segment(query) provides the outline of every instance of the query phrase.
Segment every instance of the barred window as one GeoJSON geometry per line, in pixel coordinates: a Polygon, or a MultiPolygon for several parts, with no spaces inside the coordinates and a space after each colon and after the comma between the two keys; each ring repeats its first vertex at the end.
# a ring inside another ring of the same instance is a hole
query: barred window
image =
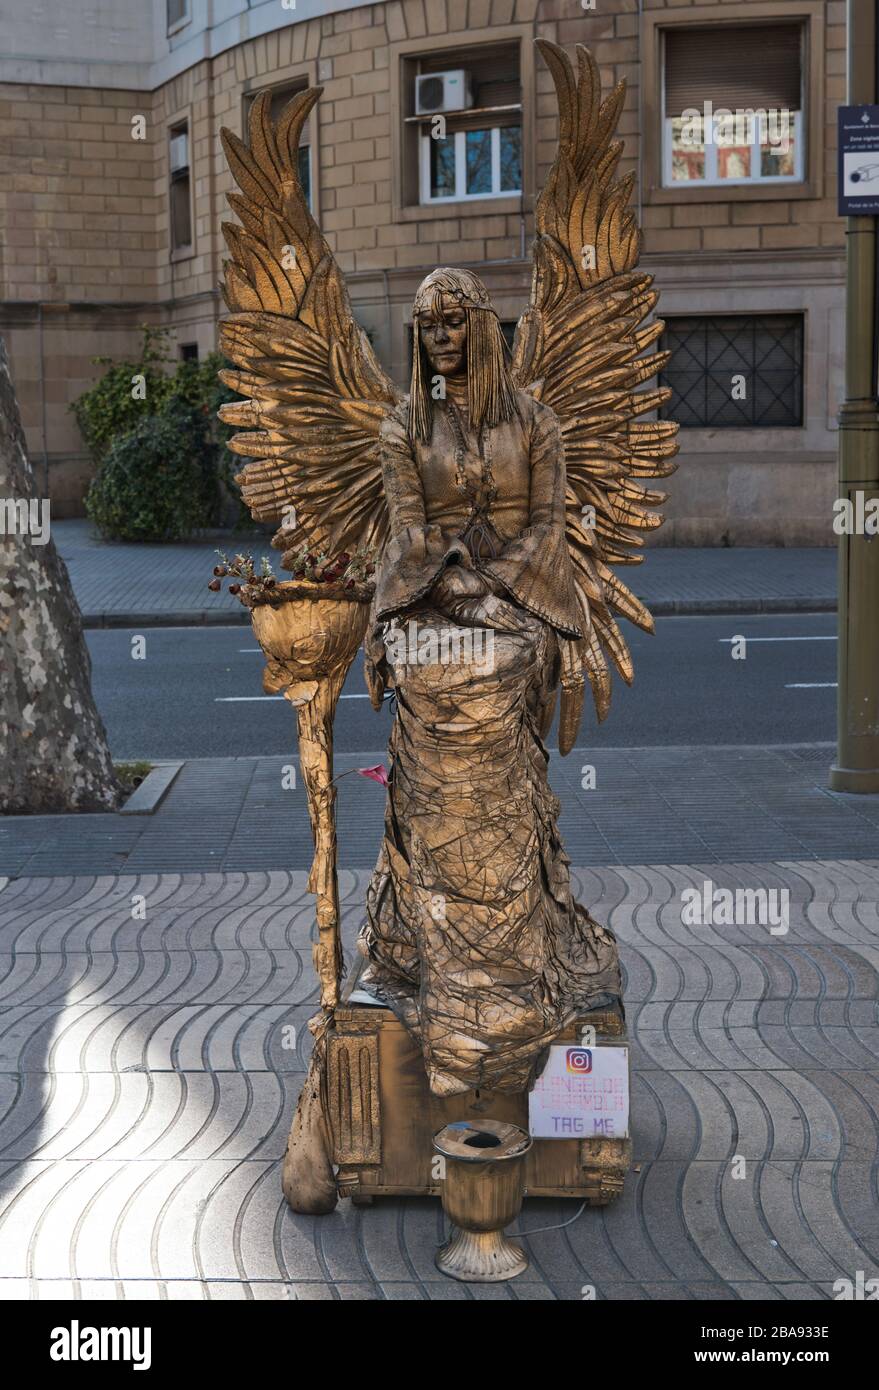
{"type": "Polygon", "coordinates": [[[660,375],[660,384],[672,389],[672,395],[660,412],[662,418],[675,420],[683,427],[740,428],[801,426],[803,422],[802,388],[803,368],[803,319],[800,314],[701,316],[668,318],[661,346],[671,351],[670,363],[660,375]]]}

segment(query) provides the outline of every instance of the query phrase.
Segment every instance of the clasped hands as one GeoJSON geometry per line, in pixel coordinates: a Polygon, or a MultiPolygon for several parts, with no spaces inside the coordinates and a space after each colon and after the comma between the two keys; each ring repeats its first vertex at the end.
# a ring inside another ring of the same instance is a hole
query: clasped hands
{"type": "Polygon", "coordinates": [[[532,625],[529,617],[499,595],[502,590],[499,584],[477,570],[453,563],[446,566],[431,590],[430,598],[438,610],[451,620],[469,626],[483,626],[518,634],[527,630],[532,625]]]}

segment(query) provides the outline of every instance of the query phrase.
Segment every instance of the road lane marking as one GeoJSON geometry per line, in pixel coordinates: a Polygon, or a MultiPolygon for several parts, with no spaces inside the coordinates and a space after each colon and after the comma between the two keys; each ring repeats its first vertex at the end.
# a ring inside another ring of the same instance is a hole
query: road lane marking
{"type": "Polygon", "coordinates": [[[726,638],[716,639],[721,643],[731,643],[743,640],[748,643],[800,642],[815,641],[838,641],[837,635],[793,636],[763,637],[748,637],[744,635],[740,638],[726,638]]]}
{"type": "MultiPolygon", "coordinates": [[[[285,700],[284,696],[264,696],[232,697],[215,697],[215,702],[223,703],[228,702],[241,702],[274,701],[285,700]]],[[[361,694],[342,694],[339,699],[371,699],[367,693],[361,694]]],[[[387,694],[384,698],[391,698],[387,694]]]]}
{"type": "Polygon", "coordinates": [[[834,689],[838,688],[838,682],[829,682],[817,683],[792,683],[785,686],[786,689],[834,689]]]}

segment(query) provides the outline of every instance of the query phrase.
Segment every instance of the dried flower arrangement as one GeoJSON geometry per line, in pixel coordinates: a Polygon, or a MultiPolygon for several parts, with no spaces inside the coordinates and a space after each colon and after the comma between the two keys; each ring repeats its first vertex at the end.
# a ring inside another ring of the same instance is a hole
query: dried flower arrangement
{"type": "MultiPolygon", "coordinates": [[[[343,551],[333,556],[323,550],[312,550],[305,547],[294,556],[290,568],[294,582],[326,586],[327,595],[354,592],[352,596],[363,598],[363,586],[370,584],[375,571],[374,551],[361,547],[353,553],[343,551]]],[[[224,578],[232,578],[228,591],[249,604],[281,602],[287,596],[272,570],[271,561],[265,555],[257,572],[251,554],[237,554],[231,559],[218,550],[220,562],[214,566],[213,577],[207,587],[214,592],[221,592],[224,578]]]]}

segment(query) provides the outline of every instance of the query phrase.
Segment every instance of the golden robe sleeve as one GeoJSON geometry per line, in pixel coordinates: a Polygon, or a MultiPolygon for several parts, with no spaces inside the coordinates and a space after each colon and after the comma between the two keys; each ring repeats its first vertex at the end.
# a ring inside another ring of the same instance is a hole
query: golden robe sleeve
{"type": "Polygon", "coordinates": [[[577,597],[565,530],[566,479],[563,443],[559,421],[553,412],[535,401],[532,421],[530,458],[531,470],[529,526],[505,546],[498,557],[484,563],[483,567],[521,607],[543,620],[565,638],[583,637],[581,609],[577,597]]]}
{"type": "Polygon", "coordinates": [[[390,519],[390,538],[383,558],[376,589],[375,612],[377,619],[383,620],[408,609],[428,593],[447,564],[455,563],[471,568],[469,552],[462,541],[449,541],[438,526],[427,524],[422,483],[405,423],[405,406],[386,418],[381,428],[380,445],[383,481],[390,519]]]}

